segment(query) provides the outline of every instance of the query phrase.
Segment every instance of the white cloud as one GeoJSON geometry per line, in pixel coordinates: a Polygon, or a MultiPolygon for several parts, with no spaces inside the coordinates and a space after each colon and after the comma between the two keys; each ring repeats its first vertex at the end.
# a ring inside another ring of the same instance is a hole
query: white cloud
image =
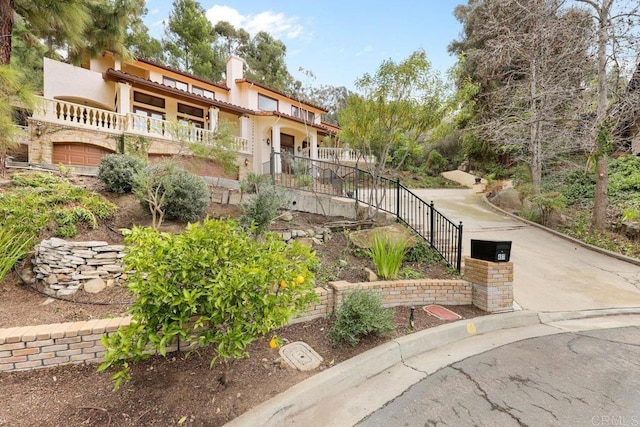
{"type": "Polygon", "coordinates": [[[363,48],[363,49],[356,53],[356,56],[362,56],[368,53],[373,51],[373,47],[372,45],[368,45],[363,48]]]}
{"type": "Polygon", "coordinates": [[[160,11],[160,9],[158,8],[153,8],[155,9],[151,9],[148,13],[148,15],[155,15],[159,13],[160,11]]]}
{"type": "Polygon", "coordinates": [[[267,32],[277,38],[296,39],[303,35],[303,29],[302,25],[298,23],[298,17],[288,17],[283,13],[276,13],[272,11],[266,11],[255,14],[243,15],[236,9],[222,5],[214,5],[206,11],[206,16],[214,25],[220,21],[226,21],[232,24],[236,28],[243,28],[253,36],[258,32],[263,31],[267,32]]]}

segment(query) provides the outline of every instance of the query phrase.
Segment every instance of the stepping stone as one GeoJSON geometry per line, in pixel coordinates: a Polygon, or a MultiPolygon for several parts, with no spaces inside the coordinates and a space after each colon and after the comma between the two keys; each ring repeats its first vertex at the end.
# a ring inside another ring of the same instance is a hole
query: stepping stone
{"type": "Polygon", "coordinates": [[[293,342],[282,347],[279,351],[279,353],[283,360],[290,366],[300,371],[309,371],[317,368],[322,363],[323,359],[320,355],[307,344],[304,342],[298,341],[300,342],[293,342]]]}
{"type": "Polygon", "coordinates": [[[451,320],[458,320],[463,318],[456,313],[446,308],[439,305],[429,305],[422,308],[427,312],[427,313],[440,319],[448,321],[451,320]]]}

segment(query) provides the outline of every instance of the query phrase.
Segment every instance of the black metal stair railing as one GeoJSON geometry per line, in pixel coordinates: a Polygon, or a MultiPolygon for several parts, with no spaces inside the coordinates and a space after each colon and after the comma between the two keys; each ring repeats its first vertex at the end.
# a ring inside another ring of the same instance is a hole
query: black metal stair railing
{"type": "Polygon", "coordinates": [[[273,185],[335,196],[351,198],[359,202],[392,214],[428,242],[450,266],[460,271],[462,259],[462,237],[463,227],[462,222],[455,224],[435,208],[433,202],[427,203],[403,185],[397,180],[373,174],[357,167],[302,157],[286,153],[271,152],[270,161],[263,164],[263,172],[271,175],[273,185]]]}

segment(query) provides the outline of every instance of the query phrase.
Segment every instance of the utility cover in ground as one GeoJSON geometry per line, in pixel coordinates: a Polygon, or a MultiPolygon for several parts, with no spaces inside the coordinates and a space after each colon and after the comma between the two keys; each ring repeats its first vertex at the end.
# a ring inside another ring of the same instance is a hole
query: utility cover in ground
{"type": "Polygon", "coordinates": [[[309,371],[317,368],[322,363],[323,359],[320,355],[307,344],[304,342],[299,341],[288,344],[284,346],[279,350],[279,354],[286,363],[292,367],[301,371],[309,371]]]}

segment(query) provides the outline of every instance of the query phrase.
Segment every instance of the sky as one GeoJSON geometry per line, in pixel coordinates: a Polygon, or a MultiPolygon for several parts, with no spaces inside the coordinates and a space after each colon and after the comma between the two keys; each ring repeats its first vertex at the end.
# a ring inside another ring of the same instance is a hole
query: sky
{"type": "MultiPolygon", "coordinates": [[[[287,45],[286,60],[289,71],[294,77],[309,86],[329,85],[346,87],[354,91],[355,81],[366,73],[374,74],[384,60],[401,61],[418,49],[424,49],[434,68],[443,74],[456,62],[447,52],[447,47],[452,40],[459,38],[462,26],[453,15],[454,8],[459,4],[466,4],[465,0],[341,0],[294,0],[199,0],[209,19],[214,24],[219,21],[228,21],[237,28],[243,28],[253,35],[259,31],[266,31],[287,45]],[[301,69],[314,73],[315,78],[307,76],[301,69]]],[[[168,0],[147,0],[148,13],[144,21],[153,37],[161,38],[164,32],[163,21],[168,17],[173,3],[168,0]]]]}

